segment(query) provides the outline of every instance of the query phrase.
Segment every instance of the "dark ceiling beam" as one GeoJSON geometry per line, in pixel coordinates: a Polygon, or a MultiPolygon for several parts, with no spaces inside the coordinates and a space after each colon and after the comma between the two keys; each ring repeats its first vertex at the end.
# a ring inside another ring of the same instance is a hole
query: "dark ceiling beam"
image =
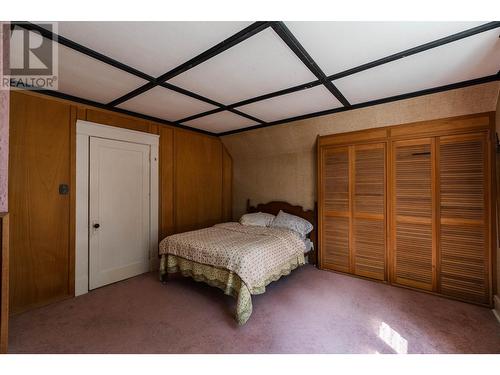
{"type": "Polygon", "coordinates": [[[234,108],[242,106],[256,102],[272,98],[279,96],[284,95],[303,90],[312,88],[322,84],[322,82],[318,80],[312,81],[307,83],[298,85],[288,88],[280,90],[270,93],[247,99],[228,105],[229,108],[234,108]]]}
{"type": "MultiPolygon", "coordinates": [[[[459,33],[424,44],[404,51],[382,58],[336,74],[329,76],[328,79],[331,80],[340,78],[386,63],[420,52],[433,48],[461,39],[500,27],[500,22],[491,22],[464,31],[459,33]]],[[[229,108],[235,108],[256,102],[299,91],[311,88],[322,84],[321,80],[317,80],[289,88],[258,96],[228,105],[229,108]]]]}
{"type": "Polygon", "coordinates": [[[176,121],[177,123],[181,123],[181,124],[200,118],[207,116],[225,111],[227,111],[233,113],[251,120],[260,124],[267,124],[266,122],[260,119],[248,114],[235,109],[225,107],[221,107],[212,110],[193,115],[176,121]]]}
{"type": "MultiPolygon", "coordinates": [[[[323,84],[318,80],[299,85],[289,88],[262,95],[248,99],[243,100],[226,106],[227,110],[232,109],[249,104],[278,96],[284,95],[302,90],[308,89],[323,84]]],[[[224,110],[224,108],[220,108],[216,110],[212,110],[204,112],[178,120],[179,123],[181,123],[205,116],[213,114],[224,110]]]]}
{"type": "Polygon", "coordinates": [[[242,42],[270,26],[270,22],[266,21],[258,21],[253,23],[237,33],[221,42],[209,49],[157,78],[157,82],[163,82],[168,80],[210,59],[232,47],[242,42]]]}
{"type": "Polygon", "coordinates": [[[284,23],[284,22],[279,21],[277,22],[272,22],[271,26],[273,29],[297,56],[318,79],[337,99],[343,106],[350,106],[350,103],[328,78],[324,72],[320,68],[284,23]]]}
{"type": "Polygon", "coordinates": [[[257,125],[250,127],[225,132],[217,133],[219,136],[225,136],[252,130],[274,126],[296,121],[342,112],[368,107],[391,102],[427,95],[441,92],[480,84],[500,80],[500,72],[497,74],[447,85],[417,91],[410,93],[379,99],[352,105],[349,107],[343,107],[326,110],[279,120],[262,125],[257,125]]]}
{"type": "MultiPolygon", "coordinates": [[[[330,76],[327,78],[330,80],[341,78],[358,72],[408,56],[420,52],[433,48],[486,31],[488,31],[500,27],[500,22],[491,22],[468,30],[418,46],[368,63],[330,76]]],[[[228,105],[229,108],[233,108],[272,98],[279,96],[288,94],[317,86],[321,84],[320,80],[314,81],[277,91],[267,94],[248,99],[228,105]]]]}
{"type": "Polygon", "coordinates": [[[258,123],[263,124],[267,124],[266,122],[256,117],[232,108],[228,108],[226,109],[230,112],[246,118],[258,123]]]}
{"type": "Polygon", "coordinates": [[[168,89],[182,94],[190,97],[207,103],[217,107],[223,106],[222,104],[216,101],[215,101],[203,96],[182,88],[178,86],[165,82],[158,85],[168,89]]]}
{"type": "MultiPolygon", "coordinates": [[[[281,120],[277,122],[267,123],[235,109],[235,108],[263,100],[307,89],[323,84],[325,79],[321,79],[248,99],[228,105],[224,105],[215,101],[174,85],[164,82],[156,83],[160,77],[166,77],[170,74],[176,75],[193,67],[272,25],[274,30],[282,30],[285,25],[281,22],[257,22],[187,62],[157,78],[155,78],[86,47],[29,22],[11,22],[11,28],[18,26],[30,30],[37,31],[43,36],[91,57],[141,78],[150,82],[123,96],[127,100],[158,85],[177,92],[219,107],[215,109],[171,122],[144,115],[79,98],[73,97],[69,100],[78,101],[121,113],[126,113],[160,122],[174,126],[178,126],[196,131],[200,130],[179,124],[184,122],[226,110],[261,123],[262,124],[251,127],[237,130],[236,132],[298,120],[301,116],[291,119],[281,120]],[[220,52],[213,54],[216,47],[221,45],[228,42],[220,52]],[[205,60],[199,62],[191,61],[200,57],[205,60]]],[[[421,52],[500,27],[500,21],[491,22],[400,52],[326,77],[328,81],[344,77],[421,52]]],[[[408,96],[411,97],[425,94],[418,94],[429,90],[422,90],[416,93],[412,93],[373,101],[361,104],[365,106],[379,104],[380,100],[384,102],[398,100],[393,98],[408,96]]],[[[333,113],[348,110],[345,108],[338,108],[324,112],[333,113]]],[[[48,95],[61,97],[70,95],[54,92],[48,93],[48,95]]],[[[442,87],[453,87],[464,83],[458,83],[437,88],[429,89],[442,91],[442,87]]],[[[307,114],[305,118],[322,115],[322,112],[318,114],[307,114]]],[[[306,61],[302,60],[307,66],[307,53],[304,49],[306,61]]],[[[489,76],[478,80],[488,79],[495,76],[489,76]]],[[[360,108],[360,103],[351,109],[360,108]]],[[[199,131],[208,134],[214,134],[206,131],[199,131]]],[[[301,52],[296,45],[295,47],[299,53],[301,52]]]]}
{"type": "MultiPolygon", "coordinates": [[[[217,137],[218,135],[215,133],[200,129],[194,128],[174,122],[143,114],[115,107],[110,107],[105,104],[63,93],[58,91],[50,90],[42,90],[32,89],[31,91],[41,94],[86,105],[111,111],[116,113],[123,114],[143,119],[148,121],[152,121],[163,125],[188,130],[195,132],[217,137]]],[[[11,82],[12,87],[23,88],[30,89],[22,85],[16,86],[16,82],[11,82]]]]}
{"type": "Polygon", "coordinates": [[[157,84],[153,81],[151,81],[118,98],[106,104],[109,105],[107,106],[114,107],[131,99],[147,91],[148,91],[157,86],[157,84]]]}
{"type": "Polygon", "coordinates": [[[159,84],[163,87],[177,92],[205,102],[219,108],[184,118],[175,122],[180,123],[185,122],[208,115],[224,111],[225,110],[265,125],[265,122],[253,116],[247,114],[235,109],[229,107],[223,104],[195,93],[189,91],[182,88],[166,82],[159,84]]]}
{"type": "MultiPolygon", "coordinates": [[[[339,73],[337,73],[328,77],[329,80],[337,79],[383,64],[420,52],[433,48],[461,39],[500,27],[500,22],[491,22],[464,31],[459,33],[424,44],[404,51],[382,58],[339,73]]],[[[248,99],[228,105],[229,108],[235,108],[263,100],[269,99],[278,96],[284,95],[318,86],[323,82],[319,80],[314,81],[277,91],[267,94],[248,99]]]]}
{"type": "Polygon", "coordinates": [[[495,21],[480,25],[476,27],[457,33],[405,50],[368,63],[331,75],[327,77],[330,80],[335,80],[369,69],[400,59],[434,48],[462,39],[487,31],[500,27],[500,21],[495,21]]]}
{"type": "MultiPolygon", "coordinates": [[[[138,77],[151,82],[155,80],[155,78],[129,66],[109,57],[91,49],[69,39],[52,32],[36,24],[26,21],[11,22],[11,30],[17,26],[27,30],[40,33],[43,37],[58,43],[83,54],[138,77]]],[[[77,97],[57,91],[49,90],[39,90],[38,92],[54,97],[74,101],[79,103],[113,111],[119,113],[126,114],[167,125],[180,128],[187,129],[205,134],[214,135],[214,133],[183,125],[175,121],[170,121],[118,108],[90,100],[77,97]]],[[[196,97],[197,95],[181,88],[173,87],[166,87],[192,97],[196,97]]],[[[205,101],[209,100],[204,98],[205,101]]]]}
{"type": "Polygon", "coordinates": [[[25,21],[21,22],[12,22],[11,27],[17,26],[32,31],[36,31],[46,38],[54,41],[67,47],[100,61],[138,77],[148,81],[154,80],[155,78],[142,72],[118,61],[82,45],[50,31],[38,25],[25,21]]]}
{"type": "MultiPolygon", "coordinates": [[[[157,78],[156,78],[109,57],[82,45],[69,39],[54,33],[38,25],[25,21],[11,22],[11,29],[17,26],[21,27],[27,30],[39,32],[44,37],[59,43],[69,48],[126,72],[143,79],[149,82],[127,94],[122,97],[132,98],[158,85],[171,90],[221,108],[220,110],[226,110],[265,125],[265,122],[253,116],[244,113],[240,111],[229,108],[222,104],[190,91],[168,83],[164,82],[157,84],[157,78]]],[[[234,39],[241,38],[241,34],[245,29],[226,40],[231,39],[227,44],[233,43],[234,39]]],[[[105,105],[107,109],[114,107],[111,103],[105,105]]],[[[256,33],[261,23],[252,29],[256,33]]],[[[179,125],[179,121],[173,121],[170,123],[179,125]]],[[[256,23],[246,28],[247,29],[258,23],[256,23]]]]}
{"type": "Polygon", "coordinates": [[[108,103],[110,106],[115,106],[124,102],[172,78],[198,65],[219,54],[265,29],[270,26],[270,22],[264,21],[257,21],[242,30],[200,54],[191,59],[156,78],[154,82],[150,82],[127,94],[108,103]]]}
{"type": "Polygon", "coordinates": [[[222,112],[226,109],[220,107],[211,110],[193,115],[177,120],[177,122],[181,123],[185,123],[199,118],[222,112]]]}

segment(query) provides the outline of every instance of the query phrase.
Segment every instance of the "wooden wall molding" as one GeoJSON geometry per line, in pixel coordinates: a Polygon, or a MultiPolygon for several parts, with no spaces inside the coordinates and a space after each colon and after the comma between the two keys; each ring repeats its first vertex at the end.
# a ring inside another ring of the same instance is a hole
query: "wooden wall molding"
{"type": "MultiPolygon", "coordinates": [[[[339,145],[345,145],[402,139],[413,139],[420,137],[459,134],[478,131],[487,131],[491,130],[491,125],[494,120],[495,112],[485,112],[481,113],[424,121],[393,125],[371,129],[361,130],[350,132],[332,134],[318,137],[318,146],[339,145]]],[[[491,132],[492,141],[496,132],[491,132]]]]}
{"type": "Polygon", "coordinates": [[[325,136],[320,136],[318,139],[318,146],[337,145],[347,145],[364,142],[371,142],[384,141],[388,138],[389,134],[390,127],[383,128],[377,128],[357,131],[351,132],[334,134],[325,136]]]}

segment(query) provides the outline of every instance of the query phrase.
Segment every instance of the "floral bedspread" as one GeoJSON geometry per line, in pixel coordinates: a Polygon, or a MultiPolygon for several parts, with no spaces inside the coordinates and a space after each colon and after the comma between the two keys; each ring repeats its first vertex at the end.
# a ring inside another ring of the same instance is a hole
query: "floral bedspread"
{"type": "Polygon", "coordinates": [[[304,253],[305,244],[298,234],[285,229],[250,226],[243,226],[238,223],[222,223],[209,228],[178,234],[167,237],[160,242],[161,266],[161,273],[180,272],[184,275],[220,288],[227,294],[237,298],[236,319],[239,324],[244,324],[250,316],[252,311],[251,295],[264,293],[266,285],[273,281],[278,280],[281,276],[289,274],[292,270],[305,263],[304,253]]]}

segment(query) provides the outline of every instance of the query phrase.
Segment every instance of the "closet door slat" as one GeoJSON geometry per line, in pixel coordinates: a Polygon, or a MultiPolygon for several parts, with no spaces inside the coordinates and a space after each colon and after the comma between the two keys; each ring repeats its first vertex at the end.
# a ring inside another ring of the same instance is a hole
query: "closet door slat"
{"type": "Polygon", "coordinates": [[[376,144],[358,145],[354,146],[353,187],[352,238],[352,251],[354,259],[354,273],[358,275],[373,278],[380,280],[385,280],[386,268],[386,258],[385,193],[386,184],[385,159],[386,151],[384,142],[376,144]]]}
{"type": "Polygon", "coordinates": [[[323,159],[324,167],[324,207],[327,212],[349,212],[349,155],[347,147],[342,147],[340,148],[333,148],[324,150],[323,159]]]}
{"type": "Polygon", "coordinates": [[[428,139],[393,142],[393,217],[392,243],[393,251],[393,282],[403,285],[429,290],[434,289],[433,226],[433,159],[432,140],[428,139]]]}
{"type": "Polygon", "coordinates": [[[349,272],[350,268],[349,239],[349,218],[341,217],[324,217],[323,236],[323,253],[322,265],[326,268],[343,272],[349,272]]]}
{"type": "Polygon", "coordinates": [[[439,261],[440,265],[439,280],[440,293],[480,303],[487,303],[489,298],[488,277],[488,260],[487,219],[488,215],[487,208],[487,140],[484,134],[472,134],[470,135],[441,137],[439,141],[440,197],[440,238],[439,261]]]}
{"type": "Polygon", "coordinates": [[[321,238],[322,248],[320,261],[324,268],[345,272],[350,272],[350,221],[349,158],[349,148],[347,147],[332,147],[321,149],[321,169],[323,170],[320,202],[322,202],[321,238]]]}

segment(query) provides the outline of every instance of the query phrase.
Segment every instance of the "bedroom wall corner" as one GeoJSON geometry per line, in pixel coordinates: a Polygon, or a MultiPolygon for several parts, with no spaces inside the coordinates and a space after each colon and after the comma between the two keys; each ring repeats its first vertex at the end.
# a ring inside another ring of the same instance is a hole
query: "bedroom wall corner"
{"type": "MultiPolygon", "coordinates": [[[[0,88],[0,212],[8,212],[8,164],[9,142],[9,110],[10,90],[7,88],[0,88]]],[[[4,27],[10,23],[8,22],[0,22],[0,54],[2,58],[0,58],[0,79],[3,83],[4,76],[3,74],[4,68],[4,63],[8,61],[9,57],[9,35],[3,33],[4,27]]]]}

